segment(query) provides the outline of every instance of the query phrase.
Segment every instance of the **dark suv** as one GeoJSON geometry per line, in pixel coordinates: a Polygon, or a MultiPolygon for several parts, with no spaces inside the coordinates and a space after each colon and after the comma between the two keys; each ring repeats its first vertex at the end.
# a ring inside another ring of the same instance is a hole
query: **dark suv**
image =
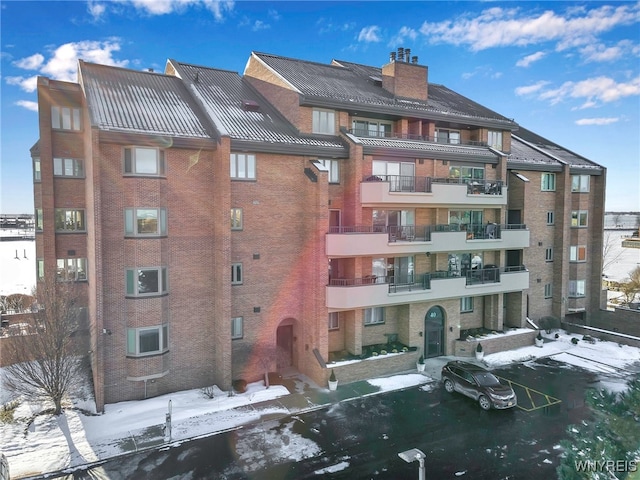
{"type": "Polygon", "coordinates": [[[457,391],[479,402],[480,407],[484,410],[488,410],[492,407],[498,409],[504,409],[513,407],[517,405],[517,399],[513,389],[509,386],[500,383],[497,377],[482,367],[470,363],[459,361],[450,361],[442,368],[442,378],[446,391],[450,393],[457,391]]]}

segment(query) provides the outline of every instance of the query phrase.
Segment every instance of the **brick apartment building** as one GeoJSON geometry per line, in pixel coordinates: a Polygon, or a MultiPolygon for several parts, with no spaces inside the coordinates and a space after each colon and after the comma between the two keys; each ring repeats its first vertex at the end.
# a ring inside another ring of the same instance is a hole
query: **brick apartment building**
{"type": "Polygon", "coordinates": [[[97,405],[215,384],[228,389],[234,379],[256,380],[266,371],[298,370],[322,384],[328,376],[327,362],[343,354],[362,355],[372,346],[396,341],[410,352],[361,364],[344,373],[345,381],[409,368],[421,354],[427,357],[454,353],[456,343],[470,329],[506,330],[546,316],[587,315],[599,307],[605,168],[519,127],[514,121],[428,80],[428,69],[400,48],[382,68],[339,61],[323,64],[253,52],[243,74],[169,60],[164,74],[79,62],[77,84],[38,78],[39,139],[32,150],[36,212],[38,275],[54,270],[62,281],[79,281],[85,294],[91,340],[90,353],[97,405]]]}

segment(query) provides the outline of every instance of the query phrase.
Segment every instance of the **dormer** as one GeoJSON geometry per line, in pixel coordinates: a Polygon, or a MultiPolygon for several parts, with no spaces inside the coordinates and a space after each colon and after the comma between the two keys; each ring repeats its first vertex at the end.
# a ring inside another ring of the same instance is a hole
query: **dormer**
{"type": "Polygon", "coordinates": [[[406,97],[426,101],[428,97],[428,67],[419,65],[417,56],[411,57],[410,50],[400,47],[397,52],[391,52],[390,57],[390,62],[382,67],[382,87],[397,97],[406,97]]]}

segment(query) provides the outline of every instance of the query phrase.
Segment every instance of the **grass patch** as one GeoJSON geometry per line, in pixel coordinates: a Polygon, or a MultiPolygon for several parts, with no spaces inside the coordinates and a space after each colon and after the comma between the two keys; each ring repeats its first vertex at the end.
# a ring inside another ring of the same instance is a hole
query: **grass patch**
{"type": "Polygon", "coordinates": [[[3,405],[0,409],[0,423],[15,423],[14,415],[15,411],[20,403],[18,400],[13,400],[3,405]]]}

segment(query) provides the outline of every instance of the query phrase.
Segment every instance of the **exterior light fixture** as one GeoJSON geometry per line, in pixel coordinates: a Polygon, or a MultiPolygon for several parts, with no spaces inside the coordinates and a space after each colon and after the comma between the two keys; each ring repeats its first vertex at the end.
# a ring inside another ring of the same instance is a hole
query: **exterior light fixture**
{"type": "Polygon", "coordinates": [[[425,466],[424,461],[426,457],[425,453],[420,450],[415,448],[409,450],[398,453],[398,456],[406,462],[410,463],[417,460],[419,463],[419,473],[418,480],[425,480],[425,466]]]}

